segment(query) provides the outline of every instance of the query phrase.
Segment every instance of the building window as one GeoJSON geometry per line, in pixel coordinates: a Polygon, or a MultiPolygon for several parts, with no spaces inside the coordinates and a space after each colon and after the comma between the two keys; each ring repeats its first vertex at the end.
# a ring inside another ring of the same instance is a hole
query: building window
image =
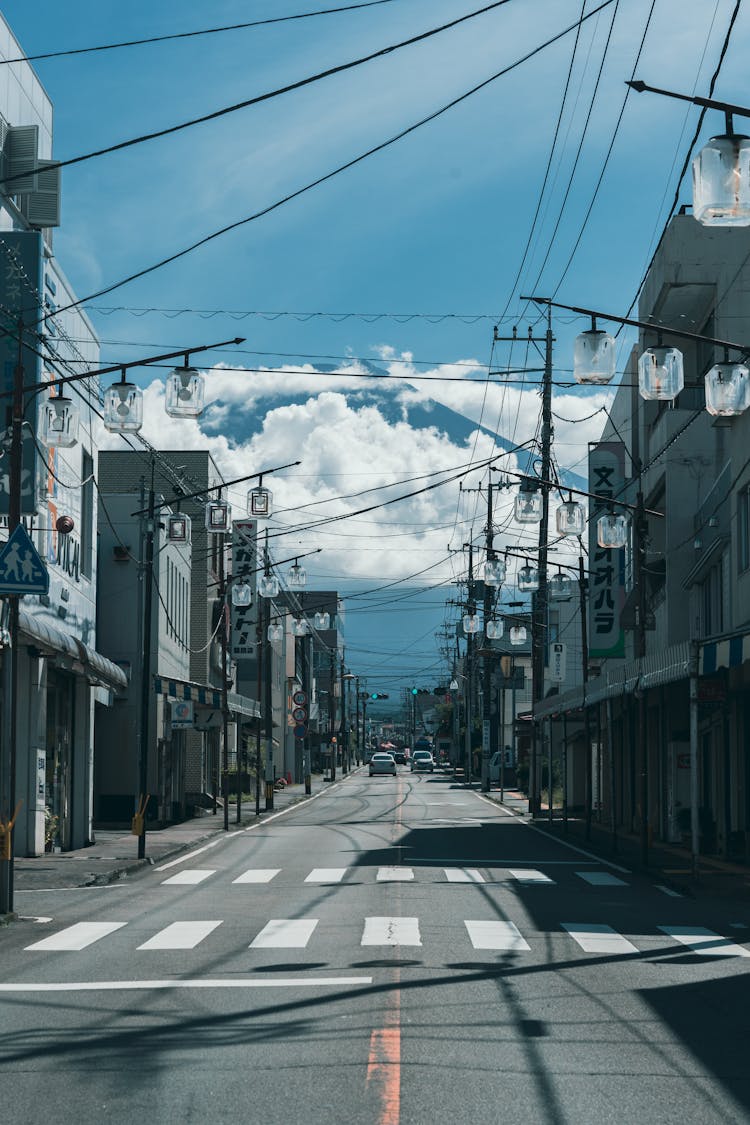
{"type": "Polygon", "coordinates": [[[738,572],[742,573],[750,569],[750,488],[745,488],[737,494],[737,538],[738,572]]]}
{"type": "Polygon", "coordinates": [[[724,632],[723,602],[724,586],[722,565],[720,561],[716,566],[712,567],[707,573],[701,588],[702,600],[703,636],[711,636],[724,632]]]}
{"type": "Polygon", "coordinates": [[[81,521],[81,529],[80,533],[81,545],[81,574],[90,579],[93,572],[93,549],[94,487],[93,475],[94,471],[93,459],[87,451],[83,449],[82,454],[81,521]]]}

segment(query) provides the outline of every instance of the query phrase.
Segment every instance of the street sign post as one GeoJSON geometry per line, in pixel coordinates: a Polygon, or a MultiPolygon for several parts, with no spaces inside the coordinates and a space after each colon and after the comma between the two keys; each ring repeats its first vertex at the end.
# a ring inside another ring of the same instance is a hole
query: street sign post
{"type": "Polygon", "coordinates": [[[46,595],[49,590],[49,573],[37,550],[23,525],[19,524],[12,533],[0,552],[0,595],[4,596],[13,595],[22,596],[26,594],[46,595]]]}

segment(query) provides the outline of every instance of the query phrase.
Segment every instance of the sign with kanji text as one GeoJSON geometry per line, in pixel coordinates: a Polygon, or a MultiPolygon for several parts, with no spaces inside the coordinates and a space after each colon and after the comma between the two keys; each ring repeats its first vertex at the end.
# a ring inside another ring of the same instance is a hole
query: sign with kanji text
{"type": "Polygon", "coordinates": [[[250,586],[251,600],[249,605],[239,605],[231,604],[231,630],[230,653],[232,659],[236,661],[255,655],[257,644],[257,520],[239,520],[232,523],[232,576],[234,582],[242,581],[250,586]]]}
{"type": "Polygon", "coordinates": [[[551,645],[550,652],[549,672],[550,678],[553,682],[561,683],[565,680],[566,672],[566,644],[559,642],[555,642],[551,645]]]}

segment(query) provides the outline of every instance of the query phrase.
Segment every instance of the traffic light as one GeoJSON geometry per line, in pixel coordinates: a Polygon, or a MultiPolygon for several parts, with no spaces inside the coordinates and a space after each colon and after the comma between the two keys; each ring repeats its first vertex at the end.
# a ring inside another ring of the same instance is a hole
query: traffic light
{"type": "Polygon", "coordinates": [[[411,690],[411,694],[414,696],[418,695],[419,693],[418,689],[414,686],[411,690]]]}
{"type": "Polygon", "coordinates": [[[389,698],[387,693],[374,692],[370,694],[369,698],[374,701],[376,700],[389,698]]]}

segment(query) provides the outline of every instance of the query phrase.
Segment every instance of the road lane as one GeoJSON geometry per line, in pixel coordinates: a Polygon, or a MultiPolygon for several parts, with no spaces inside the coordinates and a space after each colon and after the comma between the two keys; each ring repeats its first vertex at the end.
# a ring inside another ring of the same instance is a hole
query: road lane
{"type": "Polygon", "coordinates": [[[188,855],[164,871],[149,869],[116,891],[34,895],[43,924],[19,923],[0,933],[0,1012],[9,1031],[0,1049],[2,1071],[33,1107],[27,1121],[97,1122],[106,1104],[108,1120],[126,1122],[147,1111],[151,1120],[234,1119],[238,1103],[249,1121],[370,1122],[386,1125],[427,1121],[600,1122],[617,1106],[616,1121],[743,1121],[750,1115],[744,1067],[732,1046],[745,1035],[741,1003],[748,988],[745,908],[668,897],[648,880],[620,869],[614,881],[581,877],[611,873],[611,869],[537,832],[442,774],[413,776],[401,771],[395,779],[354,776],[321,798],[247,832],[233,833],[207,854],[188,855]],[[733,998],[704,1044],[694,1031],[714,995],[733,998]],[[78,949],[79,943],[87,927],[101,927],[100,936],[78,949]],[[69,1112],[65,1091],[80,1108],[69,1112]]]}

